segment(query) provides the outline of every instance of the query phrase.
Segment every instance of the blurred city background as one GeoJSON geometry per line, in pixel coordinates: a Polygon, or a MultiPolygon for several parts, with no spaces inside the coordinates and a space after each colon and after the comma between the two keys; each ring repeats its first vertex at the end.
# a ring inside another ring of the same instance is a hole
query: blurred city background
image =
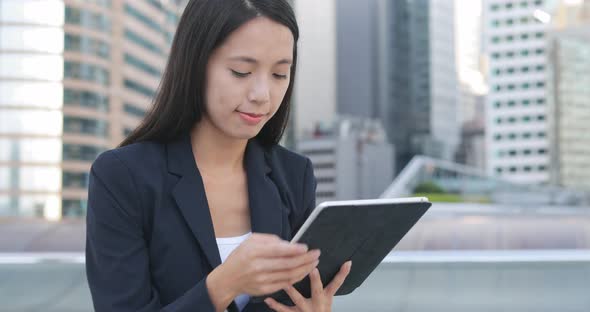
{"type": "MultiPolygon", "coordinates": [[[[282,144],[311,158],[318,183],[316,201],[428,195],[434,205],[361,287],[350,295],[335,299],[335,311],[590,311],[590,79],[590,0],[291,0],[300,26],[299,57],[291,121],[282,144]]],[[[84,271],[85,217],[89,167],[98,154],[114,147],[140,123],[157,90],[177,24],[187,0],[0,0],[0,311],[93,311],[84,271]]]]}

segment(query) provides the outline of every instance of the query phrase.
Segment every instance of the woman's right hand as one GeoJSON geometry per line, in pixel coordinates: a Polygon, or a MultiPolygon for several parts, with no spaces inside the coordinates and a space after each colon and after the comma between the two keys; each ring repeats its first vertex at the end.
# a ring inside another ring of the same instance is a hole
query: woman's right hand
{"type": "Polygon", "coordinates": [[[231,278],[234,289],[239,295],[243,293],[254,296],[272,293],[290,286],[301,280],[315,268],[319,262],[320,250],[309,251],[305,244],[292,244],[275,235],[254,233],[233,251],[222,265],[225,272],[231,278]]]}
{"type": "Polygon", "coordinates": [[[319,262],[319,250],[308,251],[307,246],[302,244],[291,244],[275,235],[267,234],[253,233],[250,237],[237,247],[228,257],[225,262],[213,270],[207,277],[207,287],[212,301],[218,311],[223,311],[235,297],[241,294],[247,294],[251,296],[256,296],[273,293],[286,288],[301,280],[315,268],[319,262]]]}

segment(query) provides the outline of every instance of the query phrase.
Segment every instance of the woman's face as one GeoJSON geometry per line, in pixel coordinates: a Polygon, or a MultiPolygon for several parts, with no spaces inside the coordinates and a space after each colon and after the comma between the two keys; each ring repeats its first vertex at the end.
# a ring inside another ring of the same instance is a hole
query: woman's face
{"type": "Polygon", "coordinates": [[[277,111],[283,99],[290,82],[290,68],[292,63],[294,39],[290,29],[265,17],[257,17],[238,28],[213,52],[208,62],[206,81],[206,112],[202,121],[231,138],[242,139],[249,139],[256,136],[265,124],[277,111]]]}

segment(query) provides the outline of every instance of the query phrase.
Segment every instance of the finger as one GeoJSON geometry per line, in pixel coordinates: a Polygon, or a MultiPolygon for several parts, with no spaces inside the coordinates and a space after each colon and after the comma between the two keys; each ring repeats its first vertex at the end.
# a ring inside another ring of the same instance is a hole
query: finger
{"type": "Polygon", "coordinates": [[[308,251],[308,247],[304,244],[292,244],[288,242],[284,241],[278,241],[273,242],[261,242],[258,249],[258,255],[268,257],[290,257],[299,255],[304,254],[308,251]]]}
{"type": "Polygon", "coordinates": [[[321,299],[323,295],[323,286],[319,272],[320,271],[316,268],[314,269],[313,269],[310,275],[311,290],[312,294],[312,299],[316,300],[317,299],[321,299]]]}
{"type": "Polygon", "coordinates": [[[264,268],[264,271],[272,272],[275,271],[281,271],[293,269],[303,266],[312,264],[315,261],[319,259],[320,254],[319,250],[313,250],[300,255],[288,257],[274,258],[269,258],[260,260],[260,266],[264,268]]]}
{"type": "Polygon", "coordinates": [[[318,265],[319,261],[317,260],[309,264],[306,264],[296,268],[288,270],[278,271],[272,272],[267,274],[261,278],[260,282],[264,283],[267,282],[282,282],[291,285],[300,281],[306,276],[318,265]]]}
{"type": "Polygon", "coordinates": [[[350,272],[352,261],[347,261],[347,262],[343,264],[340,270],[334,278],[326,288],[325,290],[328,295],[332,296],[336,295],[335,294],[342,285],[346,278],[350,272]]]}
{"type": "Polygon", "coordinates": [[[287,306],[277,302],[277,301],[272,298],[268,298],[263,301],[270,307],[270,308],[278,312],[293,312],[298,311],[293,308],[287,306]]]}
{"type": "Polygon", "coordinates": [[[300,294],[293,286],[288,286],[290,287],[285,288],[286,293],[288,294],[291,299],[296,305],[298,307],[302,310],[307,310],[307,299],[300,294]]]}

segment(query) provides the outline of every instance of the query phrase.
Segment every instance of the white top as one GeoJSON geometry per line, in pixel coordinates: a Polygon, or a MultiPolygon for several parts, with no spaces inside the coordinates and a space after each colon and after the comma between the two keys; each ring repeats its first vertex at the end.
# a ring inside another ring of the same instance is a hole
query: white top
{"type": "MultiPolygon", "coordinates": [[[[251,235],[251,231],[241,236],[221,238],[216,238],[222,264],[226,260],[230,253],[236,248],[251,235]]],[[[247,294],[241,294],[234,299],[239,309],[241,312],[248,302],[250,298],[247,294]]]]}

